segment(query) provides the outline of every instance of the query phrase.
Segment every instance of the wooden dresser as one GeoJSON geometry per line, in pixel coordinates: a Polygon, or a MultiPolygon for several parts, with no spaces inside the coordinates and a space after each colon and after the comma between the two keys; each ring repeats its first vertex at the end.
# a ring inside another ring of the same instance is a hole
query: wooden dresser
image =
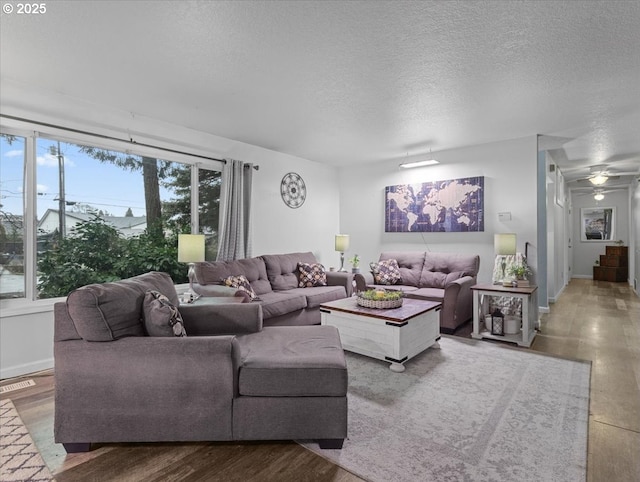
{"type": "Polygon", "coordinates": [[[600,256],[600,266],[593,266],[593,280],[616,282],[626,282],[628,279],[628,246],[606,246],[606,254],[600,256]]]}

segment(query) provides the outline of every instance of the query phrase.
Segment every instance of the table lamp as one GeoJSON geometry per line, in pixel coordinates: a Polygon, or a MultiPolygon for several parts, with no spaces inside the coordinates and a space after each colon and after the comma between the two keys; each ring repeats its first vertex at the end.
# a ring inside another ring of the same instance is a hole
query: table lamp
{"type": "Polygon", "coordinates": [[[338,272],[346,272],[346,269],[344,267],[344,252],[348,250],[349,246],[349,235],[341,234],[337,234],[339,235],[335,235],[335,250],[341,253],[341,266],[338,272]]]}
{"type": "Polygon", "coordinates": [[[188,263],[189,267],[188,273],[189,283],[189,288],[185,295],[188,295],[190,300],[194,300],[200,297],[193,291],[193,282],[195,278],[195,263],[205,261],[205,235],[197,234],[178,234],[178,261],[181,262],[188,263]]]}
{"type": "Polygon", "coordinates": [[[496,256],[500,256],[502,281],[500,282],[504,282],[506,266],[506,260],[505,256],[510,255],[516,255],[516,234],[512,233],[500,233],[494,235],[494,250],[496,256]]]}

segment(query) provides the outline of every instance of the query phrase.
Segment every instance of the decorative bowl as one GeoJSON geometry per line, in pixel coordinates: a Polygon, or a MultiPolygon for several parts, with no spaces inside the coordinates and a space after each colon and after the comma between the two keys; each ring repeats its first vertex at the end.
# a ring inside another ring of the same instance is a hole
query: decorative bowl
{"type": "Polygon", "coordinates": [[[400,307],[403,303],[402,292],[398,291],[374,290],[369,290],[357,293],[357,304],[362,307],[378,309],[391,309],[400,307]]]}

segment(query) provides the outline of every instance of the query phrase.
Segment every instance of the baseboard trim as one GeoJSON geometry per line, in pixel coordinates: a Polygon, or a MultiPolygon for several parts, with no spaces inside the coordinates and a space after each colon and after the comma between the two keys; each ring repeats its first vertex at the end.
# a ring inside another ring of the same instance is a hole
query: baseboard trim
{"type": "Polygon", "coordinates": [[[572,275],[572,278],[581,279],[593,279],[593,276],[591,275],[572,275]]]}
{"type": "Polygon", "coordinates": [[[12,378],[36,372],[53,368],[54,366],[54,358],[41,360],[24,364],[17,365],[10,367],[3,367],[0,370],[0,379],[5,379],[12,378]]]}
{"type": "Polygon", "coordinates": [[[548,301],[551,303],[556,303],[558,299],[566,288],[566,285],[563,285],[559,292],[553,297],[550,297],[548,301]]]}

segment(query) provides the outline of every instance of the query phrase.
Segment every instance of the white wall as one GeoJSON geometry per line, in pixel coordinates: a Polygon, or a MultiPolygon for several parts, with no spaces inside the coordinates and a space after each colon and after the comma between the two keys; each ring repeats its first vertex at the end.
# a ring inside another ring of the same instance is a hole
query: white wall
{"type": "Polygon", "coordinates": [[[524,252],[525,242],[534,244],[529,249],[529,263],[535,271],[537,263],[536,250],[537,220],[536,195],[537,156],[537,140],[535,136],[518,139],[433,153],[440,164],[428,167],[402,170],[397,166],[402,160],[393,160],[377,163],[340,169],[340,227],[342,232],[351,236],[348,257],[355,253],[360,254],[364,268],[371,261],[377,261],[381,251],[396,250],[415,250],[479,254],[481,259],[479,281],[490,282],[494,261],[493,234],[511,232],[517,234],[518,251],[524,252]],[[384,188],[391,185],[418,183],[476,176],[485,176],[485,231],[477,233],[384,233],[384,188]],[[506,222],[499,222],[498,212],[510,212],[513,220],[506,222]]]}
{"type": "Polygon", "coordinates": [[[605,246],[614,242],[581,241],[581,208],[599,206],[616,208],[613,241],[623,240],[625,245],[629,246],[630,234],[629,228],[630,224],[629,191],[626,189],[607,193],[604,200],[598,202],[594,200],[593,195],[580,195],[579,191],[571,191],[572,207],[573,245],[573,267],[572,276],[578,278],[592,278],[594,264],[601,254],[605,254],[605,246]]]}
{"type": "Polygon", "coordinates": [[[49,309],[45,309],[45,311],[5,317],[0,318],[0,375],[2,379],[53,367],[53,312],[49,309]]]}
{"type": "Polygon", "coordinates": [[[253,255],[270,254],[305,251],[313,251],[319,261],[327,266],[335,266],[337,262],[334,247],[334,235],[339,233],[339,192],[337,180],[337,168],[270,151],[261,153],[261,169],[254,177],[253,200],[253,255]],[[282,200],[280,192],[281,181],[284,175],[292,171],[298,173],[304,180],[307,191],[306,201],[299,208],[291,209],[282,200]]]}
{"type": "MultiPolygon", "coordinates": [[[[339,232],[339,193],[336,168],[180,126],[171,125],[102,106],[98,106],[62,96],[21,90],[11,85],[1,91],[0,105],[4,114],[125,139],[132,137],[138,142],[175,149],[215,158],[231,158],[258,164],[261,168],[254,173],[253,196],[253,254],[282,253],[294,251],[313,251],[324,264],[337,264],[333,235],[339,232]],[[291,171],[299,173],[305,181],[308,193],[305,204],[297,209],[289,209],[280,198],[280,183],[283,175],[291,171]]],[[[22,307],[7,309],[4,303],[0,312],[0,378],[10,377],[53,366],[53,323],[52,304],[51,300],[23,303],[22,307]],[[23,315],[25,308],[30,314],[23,315]]]]}

